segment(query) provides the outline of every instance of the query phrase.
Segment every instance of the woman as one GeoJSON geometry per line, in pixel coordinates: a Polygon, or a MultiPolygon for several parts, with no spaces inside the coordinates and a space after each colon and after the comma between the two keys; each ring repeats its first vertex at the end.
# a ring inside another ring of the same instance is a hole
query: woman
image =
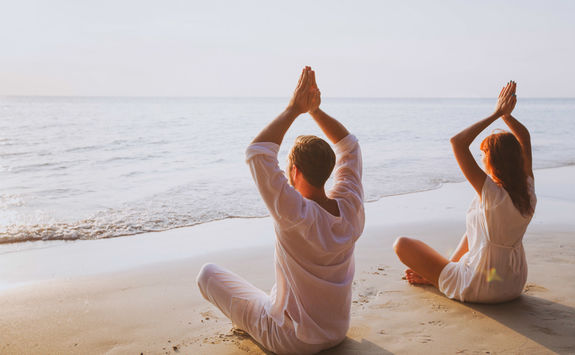
{"type": "Polygon", "coordinates": [[[447,296],[462,301],[486,303],[504,302],[518,297],[522,292],[527,276],[527,266],[522,243],[522,238],[534,212],[536,201],[534,190],[530,136],[528,130],[511,115],[516,103],[516,82],[510,82],[501,90],[494,114],[465,129],[451,139],[454,155],[462,171],[477,193],[467,213],[466,232],[449,261],[422,241],[404,237],[398,238],[394,245],[395,252],[403,263],[407,265],[406,278],[411,284],[432,284],[447,296]],[[501,116],[512,132],[500,131],[489,136],[481,143],[485,172],[479,167],[468,147],[480,133],[501,116]]]}

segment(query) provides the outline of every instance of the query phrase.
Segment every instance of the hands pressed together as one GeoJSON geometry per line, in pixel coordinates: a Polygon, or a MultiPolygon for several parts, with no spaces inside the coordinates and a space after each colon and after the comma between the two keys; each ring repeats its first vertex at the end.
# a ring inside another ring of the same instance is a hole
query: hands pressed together
{"type": "Polygon", "coordinates": [[[315,72],[307,65],[302,71],[296,88],[289,103],[288,108],[298,114],[309,112],[313,112],[317,110],[321,102],[321,94],[317,86],[315,78],[315,72]]]}
{"type": "Polygon", "coordinates": [[[498,117],[511,115],[512,112],[517,102],[516,91],[517,84],[513,81],[509,81],[507,85],[503,87],[499,95],[495,110],[495,113],[498,117]]]}
{"type": "MultiPolygon", "coordinates": [[[[315,72],[307,65],[302,71],[296,88],[289,103],[288,108],[298,114],[309,112],[311,113],[315,111],[319,108],[321,101],[321,93],[317,85],[315,77],[315,72]]],[[[516,91],[517,83],[513,81],[509,81],[502,89],[499,95],[494,113],[499,117],[512,115],[511,114],[517,102],[516,91]]]]}

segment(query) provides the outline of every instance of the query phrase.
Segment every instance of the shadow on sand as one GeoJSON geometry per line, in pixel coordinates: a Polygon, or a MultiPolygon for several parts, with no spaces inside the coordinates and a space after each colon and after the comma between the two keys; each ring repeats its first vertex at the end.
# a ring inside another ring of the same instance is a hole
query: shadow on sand
{"type": "Polygon", "coordinates": [[[355,354],[368,354],[389,355],[394,354],[382,348],[378,345],[371,342],[365,339],[361,339],[361,341],[357,341],[347,337],[344,341],[338,345],[332,348],[323,351],[318,354],[325,355],[332,355],[355,354]]]}
{"type": "MultiPolygon", "coordinates": [[[[328,355],[339,355],[356,354],[391,355],[394,354],[369,341],[365,339],[358,341],[352,339],[347,336],[344,341],[335,347],[322,351],[317,354],[328,355]]],[[[244,339],[249,339],[249,341],[259,348],[262,353],[268,355],[273,355],[276,354],[266,349],[247,334],[245,333],[244,339]]]]}
{"type": "Polygon", "coordinates": [[[471,304],[465,303],[466,306],[491,318],[554,352],[561,353],[575,353],[575,309],[552,301],[529,295],[524,294],[513,301],[495,305],[483,304],[471,304]]]}

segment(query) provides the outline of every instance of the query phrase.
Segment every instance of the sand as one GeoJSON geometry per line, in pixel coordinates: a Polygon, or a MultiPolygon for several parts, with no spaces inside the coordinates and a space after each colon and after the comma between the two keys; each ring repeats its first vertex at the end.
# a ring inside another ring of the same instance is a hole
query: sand
{"type": "MultiPolygon", "coordinates": [[[[266,353],[248,336],[232,329],[230,321],[200,296],[194,278],[204,262],[214,262],[232,269],[267,292],[273,284],[273,230],[269,218],[255,219],[232,219],[158,233],[95,241],[57,242],[0,246],[0,354],[97,354],[101,353],[122,354],[259,354],[266,353]]],[[[455,247],[465,228],[465,212],[474,193],[467,183],[448,184],[436,190],[384,198],[376,202],[366,204],[367,221],[365,231],[356,246],[356,274],[354,283],[351,327],[344,342],[325,354],[458,354],[575,353],[575,179],[575,166],[536,171],[536,187],[539,200],[536,215],[524,239],[529,266],[529,275],[524,294],[515,301],[497,305],[466,304],[447,299],[431,286],[411,286],[402,279],[403,267],[390,248],[397,235],[419,237],[447,255],[455,247]]]]}

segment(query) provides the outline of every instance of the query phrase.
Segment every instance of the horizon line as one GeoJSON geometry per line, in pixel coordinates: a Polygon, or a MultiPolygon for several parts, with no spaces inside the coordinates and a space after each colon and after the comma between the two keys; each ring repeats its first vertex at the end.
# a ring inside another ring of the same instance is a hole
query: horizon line
{"type": "MultiPolygon", "coordinates": [[[[289,98],[289,96],[202,96],[180,95],[160,95],[156,96],[150,95],[43,95],[45,94],[37,95],[8,94],[10,95],[0,95],[0,98],[81,98],[111,98],[144,99],[230,99],[282,99],[289,98]]],[[[323,99],[409,99],[492,99],[497,98],[492,96],[486,97],[472,96],[468,97],[460,96],[432,96],[414,96],[410,97],[406,96],[334,96],[322,98],[323,99]]],[[[523,99],[575,99],[575,96],[522,96],[523,99]]]]}

